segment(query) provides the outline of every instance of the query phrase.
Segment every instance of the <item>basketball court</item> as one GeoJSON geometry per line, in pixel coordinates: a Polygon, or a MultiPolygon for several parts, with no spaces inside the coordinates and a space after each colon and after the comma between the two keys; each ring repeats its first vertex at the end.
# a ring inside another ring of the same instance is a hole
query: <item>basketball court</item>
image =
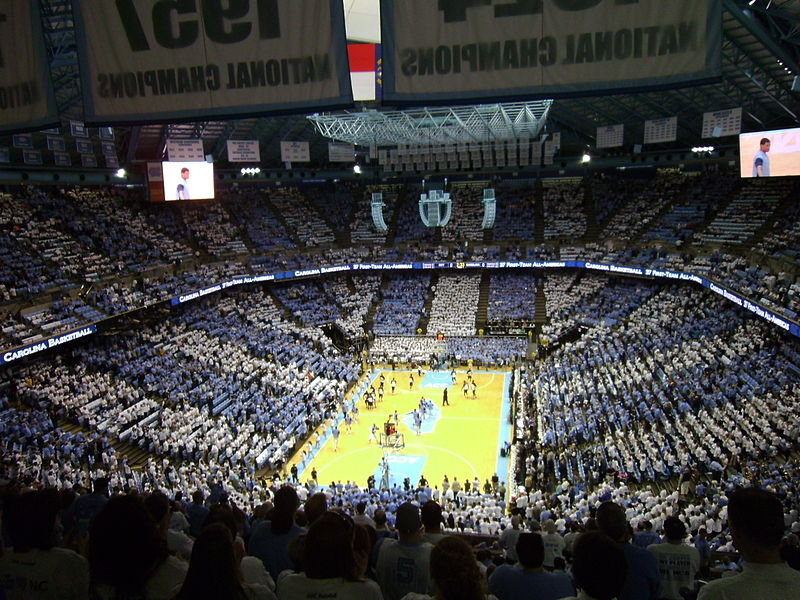
{"type": "Polygon", "coordinates": [[[510,440],[510,404],[509,395],[510,371],[473,371],[472,376],[476,384],[475,397],[465,369],[457,370],[455,385],[449,370],[424,371],[420,380],[417,371],[380,369],[371,375],[370,383],[377,391],[383,374],[384,392],[383,401],[377,401],[374,409],[367,409],[362,397],[353,397],[360,414],[348,433],[342,414],[336,416],[340,432],[337,449],[331,434],[331,420],[324,428],[320,445],[311,459],[298,465],[300,480],[307,481],[313,468],[317,470],[318,480],[321,485],[355,480],[362,488],[371,474],[379,485],[386,476],[381,462],[385,456],[389,466],[389,482],[401,486],[407,476],[415,486],[423,473],[432,487],[440,484],[446,473],[451,482],[455,476],[461,481],[477,477],[482,483],[496,472],[502,481],[507,482],[508,460],[499,454],[503,443],[510,440]],[[397,415],[396,433],[402,447],[382,448],[380,443],[369,440],[373,425],[378,425],[379,439],[386,440],[384,423],[395,423],[395,411],[397,415]],[[421,396],[429,399],[432,404],[418,429],[412,412],[419,408],[421,396]],[[448,390],[449,405],[442,406],[444,388],[448,390]],[[466,398],[462,387],[466,380],[469,386],[466,398]],[[396,392],[392,393],[391,380],[397,381],[396,392]],[[409,376],[413,373],[414,386],[409,388],[409,376]]]}

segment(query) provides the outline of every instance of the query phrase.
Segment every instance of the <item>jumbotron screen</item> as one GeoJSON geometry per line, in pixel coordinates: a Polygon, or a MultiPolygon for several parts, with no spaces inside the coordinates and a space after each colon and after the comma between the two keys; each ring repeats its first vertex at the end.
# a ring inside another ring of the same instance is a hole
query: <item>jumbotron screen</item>
{"type": "Polygon", "coordinates": [[[800,128],[764,131],[740,134],[739,139],[741,178],[785,176],[800,175],[800,128]]]}
{"type": "Polygon", "coordinates": [[[214,163],[202,162],[162,162],[164,192],[166,201],[202,200],[215,199],[214,182],[214,163]]]}

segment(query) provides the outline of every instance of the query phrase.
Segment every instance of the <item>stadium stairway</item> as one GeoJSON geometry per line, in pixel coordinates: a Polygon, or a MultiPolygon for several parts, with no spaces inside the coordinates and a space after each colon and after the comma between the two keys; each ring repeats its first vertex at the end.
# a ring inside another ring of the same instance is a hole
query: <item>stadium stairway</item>
{"type": "MultiPolygon", "coordinates": [[[[127,458],[128,464],[131,468],[141,467],[146,463],[148,458],[153,457],[150,453],[134,445],[122,441],[115,437],[108,436],[109,441],[116,451],[119,460],[123,457],[127,458]]],[[[80,432],[87,435],[93,431],[84,428],[77,424],[67,420],[61,419],[57,424],[62,431],[74,434],[80,432]]]]}
{"type": "Polygon", "coordinates": [[[265,285],[264,290],[265,294],[269,296],[274,303],[276,307],[280,309],[282,313],[284,318],[289,322],[297,324],[298,321],[291,312],[282,302],[277,296],[274,292],[272,287],[266,287],[265,285]]]}
{"type": "Polygon", "coordinates": [[[684,182],[678,194],[673,197],[671,201],[665,203],[662,207],[653,217],[648,223],[642,223],[642,226],[637,229],[631,237],[630,243],[635,244],[639,242],[643,234],[656,224],[660,222],[663,217],[673,210],[676,203],[687,201],[687,194],[688,182],[684,182]]]}
{"type": "Polygon", "coordinates": [[[305,247],[305,245],[300,239],[293,227],[291,227],[284,217],[281,212],[272,201],[268,194],[264,194],[264,201],[273,215],[280,223],[283,228],[287,233],[292,241],[299,247],[305,247]]]}
{"type": "Polygon", "coordinates": [[[773,231],[779,230],[787,222],[787,216],[796,203],[797,195],[800,190],[800,184],[796,183],[792,190],[783,197],[773,213],[752,236],[737,247],[743,253],[748,252],[768,234],[773,231]]]}
{"type": "Polygon", "coordinates": [[[534,241],[536,244],[540,244],[544,242],[544,232],[545,230],[544,215],[543,186],[539,178],[534,188],[534,241]]]}
{"type": "MultiPolygon", "coordinates": [[[[427,327],[429,321],[433,298],[434,298],[434,290],[438,282],[439,275],[438,271],[434,271],[431,276],[431,279],[426,298],[423,307],[422,313],[417,325],[416,331],[421,331],[422,334],[428,334],[427,327]]],[[[441,235],[440,230],[439,233],[441,235]]]]}
{"type": "Polygon", "coordinates": [[[739,197],[741,189],[741,180],[738,185],[734,186],[727,197],[721,202],[716,211],[708,211],[708,213],[705,220],[694,229],[694,236],[700,236],[710,224],[716,220],[718,214],[723,213],[730,203],[735,199],[739,197]]]}
{"type": "Polygon", "coordinates": [[[386,235],[385,242],[385,247],[394,246],[396,233],[398,229],[399,216],[402,211],[416,208],[413,206],[405,206],[408,204],[407,199],[409,195],[407,192],[407,187],[404,185],[398,194],[386,235]]]}
{"type": "Polygon", "coordinates": [[[583,237],[583,243],[589,243],[595,242],[598,240],[600,229],[597,222],[593,194],[593,189],[591,183],[591,177],[585,177],[583,180],[584,196],[584,211],[586,215],[586,231],[583,237]]]}
{"type": "Polygon", "coordinates": [[[475,324],[476,330],[485,330],[488,320],[488,306],[490,287],[490,276],[488,272],[482,272],[479,291],[479,297],[476,315],[475,324]]]}
{"type": "MultiPolygon", "coordinates": [[[[386,288],[388,279],[385,273],[381,275],[381,281],[374,301],[369,308],[364,320],[364,327],[367,332],[372,332],[374,325],[374,319],[378,309],[383,300],[383,292],[386,288]]],[[[352,286],[352,280],[350,282],[352,286]]]]}
{"type": "Polygon", "coordinates": [[[535,306],[534,321],[538,326],[541,324],[546,323],[547,319],[546,299],[544,289],[544,279],[539,279],[537,286],[535,300],[535,306]]]}

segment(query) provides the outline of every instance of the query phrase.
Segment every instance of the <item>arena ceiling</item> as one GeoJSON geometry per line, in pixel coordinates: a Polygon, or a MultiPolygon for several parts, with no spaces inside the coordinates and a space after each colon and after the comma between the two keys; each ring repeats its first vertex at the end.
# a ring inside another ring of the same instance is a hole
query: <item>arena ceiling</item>
{"type": "MultiPolygon", "coordinates": [[[[377,103],[363,104],[340,115],[342,121],[356,122],[368,139],[378,140],[368,121],[377,123],[395,115],[409,125],[409,135],[424,119],[453,127],[464,129],[464,139],[469,139],[469,127],[487,128],[501,138],[514,135],[516,127],[544,127],[546,131],[562,131],[562,156],[573,156],[594,145],[597,126],[625,123],[626,153],[637,140],[642,140],[644,120],[678,116],[678,140],[673,144],[658,144],[659,149],[685,149],[710,142],[700,139],[703,112],[743,106],[743,131],[751,131],[800,126],[800,93],[792,91],[793,82],[800,73],[800,0],[723,0],[722,78],[716,83],[655,92],[557,99],[543,112],[542,103],[472,107],[426,107],[402,112],[377,103]]],[[[271,116],[232,120],[116,127],[118,152],[122,165],[164,157],[167,138],[200,138],[215,160],[224,161],[227,139],[260,139],[262,166],[281,167],[278,140],[310,141],[313,168],[327,164],[327,142],[316,123],[303,114],[277,117],[271,116]]],[[[82,118],[82,103],[70,0],[42,0],[42,17],[58,107],[63,121],[82,118]]],[[[378,0],[344,0],[347,34],[351,41],[380,42],[378,0]]],[[[385,138],[385,143],[397,143],[403,132],[392,138],[385,138]]],[[[354,140],[341,135],[340,139],[354,140]]]]}

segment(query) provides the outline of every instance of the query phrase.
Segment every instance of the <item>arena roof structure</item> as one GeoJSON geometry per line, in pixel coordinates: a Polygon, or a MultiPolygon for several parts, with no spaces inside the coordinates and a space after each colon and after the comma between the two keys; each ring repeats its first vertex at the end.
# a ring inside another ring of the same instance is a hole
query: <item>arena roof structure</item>
{"type": "MultiPolygon", "coordinates": [[[[703,112],[742,107],[742,131],[789,128],[800,124],[800,0],[722,0],[722,73],[717,82],[644,92],[557,98],[533,98],[515,102],[421,107],[401,110],[377,101],[357,104],[354,108],[343,112],[273,116],[254,115],[250,118],[120,126],[115,127],[118,156],[122,165],[164,158],[167,139],[203,139],[205,148],[218,161],[225,161],[226,140],[260,139],[262,166],[281,167],[279,140],[309,141],[312,167],[325,166],[330,139],[365,145],[489,140],[536,136],[542,132],[562,132],[561,155],[574,156],[595,145],[597,127],[625,123],[625,153],[642,139],[644,120],[678,116],[677,141],[659,145],[661,150],[684,149],[709,143],[700,139],[703,112]]],[[[64,121],[83,118],[83,100],[81,91],[72,3],[68,0],[41,0],[41,15],[59,117],[64,121]]],[[[349,41],[380,43],[379,0],[343,0],[349,41]]]]}

